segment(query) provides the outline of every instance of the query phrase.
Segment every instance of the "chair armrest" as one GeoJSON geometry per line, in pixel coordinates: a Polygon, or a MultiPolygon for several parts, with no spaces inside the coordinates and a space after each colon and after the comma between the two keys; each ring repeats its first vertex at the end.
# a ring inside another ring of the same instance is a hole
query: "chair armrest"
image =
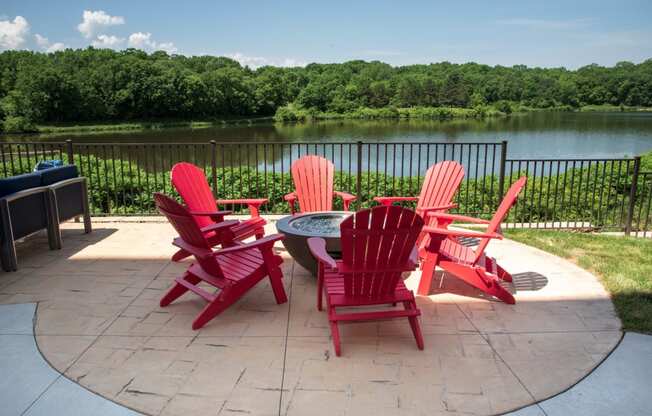
{"type": "Polygon", "coordinates": [[[252,242],[246,243],[232,247],[222,249],[217,251],[212,254],[216,256],[242,251],[250,250],[256,248],[260,249],[261,251],[268,247],[271,249],[275,242],[283,239],[285,235],[279,234],[273,234],[256,240],[252,242]]]}
{"type": "Polygon", "coordinates": [[[339,191],[334,191],[333,194],[341,198],[345,201],[351,201],[356,200],[356,196],[353,195],[345,192],[339,191]]]}
{"type": "Polygon", "coordinates": [[[484,238],[503,239],[503,236],[497,233],[483,233],[472,231],[463,230],[447,229],[427,226],[423,227],[422,231],[434,235],[456,237],[467,237],[484,238]]]}
{"type": "Polygon", "coordinates": [[[248,199],[220,199],[216,200],[217,205],[240,204],[244,204],[248,205],[250,212],[251,217],[259,217],[259,210],[260,206],[269,200],[265,198],[250,198],[248,199]]]}
{"type": "Polygon", "coordinates": [[[317,260],[319,262],[323,263],[330,268],[336,268],[337,264],[335,260],[327,253],[326,248],[326,241],[322,238],[316,237],[312,237],[307,240],[309,249],[312,254],[317,260]]]}
{"type": "Polygon", "coordinates": [[[219,216],[221,217],[232,214],[232,211],[228,210],[223,210],[219,211],[189,211],[190,215],[197,216],[210,216],[208,217],[219,216]]]}
{"type": "Polygon", "coordinates": [[[77,176],[79,177],[70,178],[59,181],[49,185],[46,186],[51,189],[56,189],[61,188],[74,183],[82,183],[86,181],[86,177],[81,176],[77,176]]]}
{"type": "Polygon", "coordinates": [[[427,214],[430,218],[431,217],[439,218],[452,221],[459,221],[480,224],[489,224],[491,221],[467,216],[457,214],[453,214],[436,212],[431,212],[427,214]]]}
{"type": "Polygon", "coordinates": [[[389,196],[387,197],[374,197],[373,200],[382,204],[383,205],[388,206],[394,203],[394,202],[411,201],[418,201],[418,197],[411,197],[393,196],[389,196]]]}
{"type": "Polygon", "coordinates": [[[333,194],[339,197],[343,200],[344,211],[349,211],[349,207],[351,202],[355,200],[356,200],[356,196],[350,194],[345,192],[338,191],[334,191],[333,194]]]}
{"type": "Polygon", "coordinates": [[[451,204],[437,206],[423,207],[421,208],[422,214],[423,215],[425,216],[430,215],[431,212],[435,212],[456,208],[458,207],[458,205],[453,203],[451,204]]]}
{"type": "Polygon", "coordinates": [[[41,186],[39,187],[34,187],[18,191],[14,193],[7,195],[1,198],[9,202],[11,202],[34,194],[43,193],[47,194],[48,190],[48,186],[41,186]]]}
{"type": "Polygon", "coordinates": [[[290,209],[291,214],[294,215],[295,213],[295,202],[297,198],[296,192],[292,192],[287,194],[282,198],[286,201],[287,201],[290,209]]]}
{"type": "Polygon", "coordinates": [[[223,221],[200,228],[202,232],[205,233],[213,231],[215,232],[220,231],[223,229],[228,229],[241,223],[237,220],[226,220],[228,221],[223,221]]]}
{"type": "Polygon", "coordinates": [[[213,254],[212,250],[205,248],[195,246],[187,243],[179,237],[178,237],[173,240],[173,245],[174,245],[186,251],[195,257],[204,259],[209,257],[213,254]]]}

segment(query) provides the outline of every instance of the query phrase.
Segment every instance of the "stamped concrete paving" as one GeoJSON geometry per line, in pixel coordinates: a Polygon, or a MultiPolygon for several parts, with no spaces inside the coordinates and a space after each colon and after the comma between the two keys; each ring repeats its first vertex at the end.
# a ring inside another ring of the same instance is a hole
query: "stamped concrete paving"
{"type": "MultiPolygon", "coordinates": [[[[620,340],[620,325],[607,294],[594,276],[559,258],[510,241],[493,242],[489,249],[515,276],[516,306],[486,300],[453,277],[436,275],[438,288],[431,296],[418,298],[427,349],[418,352],[407,323],[398,321],[344,325],[342,329],[343,357],[334,357],[325,313],[315,311],[315,280],[281,250],[289,303],[276,305],[268,283],[259,285],[238,303],[197,333],[189,325],[204,303],[189,294],[167,308],[158,308],[158,299],[187,264],[170,264],[172,228],[163,222],[104,222],[96,224],[93,234],[82,235],[78,224],[65,225],[63,251],[48,251],[45,238],[34,238],[19,246],[19,272],[0,274],[0,303],[40,302],[35,330],[40,350],[53,366],[74,381],[110,399],[151,415],[248,413],[257,415],[350,414],[374,413],[380,415],[497,414],[539,401],[568,388],[595,367],[620,340]]],[[[414,288],[418,281],[418,272],[407,277],[407,286],[414,288]]]]}

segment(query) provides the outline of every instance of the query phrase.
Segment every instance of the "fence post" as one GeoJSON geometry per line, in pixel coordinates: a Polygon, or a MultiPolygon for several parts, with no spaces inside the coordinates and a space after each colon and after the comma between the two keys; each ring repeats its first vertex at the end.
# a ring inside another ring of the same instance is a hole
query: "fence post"
{"type": "Polygon", "coordinates": [[[217,179],[216,164],[216,160],[217,144],[215,140],[210,140],[211,150],[211,175],[213,191],[214,196],[217,200],[217,179]]]}
{"type": "Polygon", "coordinates": [[[630,188],[629,204],[626,223],[625,226],[625,234],[629,236],[631,234],[633,218],[635,206],[637,189],[638,183],[638,179],[640,168],[641,157],[637,155],[634,159],[634,163],[632,177],[632,182],[630,188]]]}
{"type": "Polygon", "coordinates": [[[67,153],[68,160],[68,164],[74,164],[73,144],[71,139],[67,139],[66,141],[67,153]]]}
{"type": "Polygon", "coordinates": [[[507,152],[507,147],[508,141],[503,140],[501,144],[501,154],[499,170],[499,183],[498,190],[499,194],[497,200],[499,204],[502,199],[504,194],[505,179],[505,175],[507,152]]]}
{"type": "Polygon", "coordinates": [[[357,170],[356,179],[356,189],[357,209],[360,210],[362,202],[361,199],[361,186],[362,164],[362,151],[363,141],[357,141],[357,165],[356,172],[357,170]]]}

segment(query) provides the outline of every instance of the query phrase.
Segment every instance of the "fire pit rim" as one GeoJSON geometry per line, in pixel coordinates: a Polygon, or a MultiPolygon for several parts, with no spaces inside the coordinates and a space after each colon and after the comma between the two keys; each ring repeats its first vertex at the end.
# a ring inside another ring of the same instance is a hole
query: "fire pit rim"
{"type": "Polygon", "coordinates": [[[327,215],[342,216],[342,220],[343,220],[354,213],[346,211],[317,211],[315,212],[310,212],[297,215],[289,215],[282,218],[277,221],[276,226],[278,231],[284,234],[290,234],[305,237],[313,237],[336,238],[340,238],[340,231],[338,226],[337,232],[332,233],[320,232],[318,233],[301,230],[291,226],[292,222],[303,218],[322,215],[327,215]]]}

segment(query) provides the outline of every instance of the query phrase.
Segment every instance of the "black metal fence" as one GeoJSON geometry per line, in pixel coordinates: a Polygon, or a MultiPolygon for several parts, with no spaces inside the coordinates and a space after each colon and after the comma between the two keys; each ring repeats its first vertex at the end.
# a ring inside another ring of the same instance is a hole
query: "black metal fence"
{"type": "MultiPolygon", "coordinates": [[[[493,213],[507,187],[521,175],[528,175],[528,184],[508,218],[508,226],[515,227],[618,230],[646,234],[652,225],[650,209],[652,197],[652,172],[640,172],[640,159],[540,159],[520,160],[508,158],[508,142],[484,143],[340,143],[254,142],[163,143],[75,143],[69,140],[64,142],[24,142],[0,143],[1,177],[30,171],[39,160],[59,159],[76,164],[89,181],[91,209],[95,215],[155,215],[152,193],[156,191],[174,193],[169,181],[169,170],[178,161],[188,161],[202,167],[216,196],[220,198],[266,197],[271,201],[264,206],[263,213],[285,213],[288,209],[281,197],[293,189],[289,169],[293,161],[306,154],[322,155],[332,161],[336,169],[336,188],[358,195],[358,208],[373,205],[373,196],[393,195],[418,196],[425,171],[430,165],[443,160],[456,160],[465,167],[465,179],[457,196],[458,213],[488,217],[493,213]]],[[[243,207],[228,207],[237,210],[243,207]]]]}

